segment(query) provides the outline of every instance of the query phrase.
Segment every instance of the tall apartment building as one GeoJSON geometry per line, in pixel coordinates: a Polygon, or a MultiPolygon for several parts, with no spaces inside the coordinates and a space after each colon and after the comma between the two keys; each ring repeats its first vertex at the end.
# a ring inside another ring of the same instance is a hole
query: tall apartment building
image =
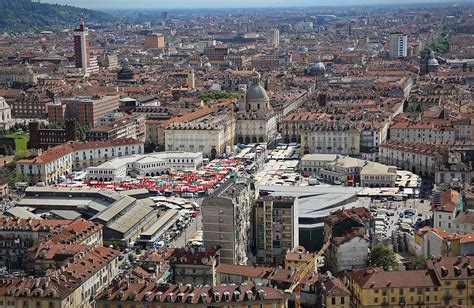
{"type": "Polygon", "coordinates": [[[74,42],[75,60],[75,64],[76,68],[80,68],[83,73],[88,73],[98,71],[98,66],[96,58],[91,57],[90,52],[90,41],[88,29],[87,29],[82,21],[78,28],[74,30],[74,42]]]}
{"type": "Polygon", "coordinates": [[[286,252],[299,244],[298,211],[298,199],[293,197],[271,196],[262,196],[257,199],[255,207],[254,221],[255,227],[254,231],[256,252],[256,262],[260,264],[284,264],[286,252]]]}
{"type": "Polygon", "coordinates": [[[389,57],[393,59],[396,58],[403,58],[407,57],[407,53],[408,41],[407,35],[406,35],[399,33],[392,33],[391,35],[390,33],[389,44],[389,57]]]}
{"type": "Polygon", "coordinates": [[[165,46],[165,38],[162,34],[156,33],[150,33],[152,34],[147,34],[145,37],[145,48],[147,49],[151,49],[164,48],[165,46]]]}
{"type": "Polygon", "coordinates": [[[278,29],[270,29],[266,34],[266,42],[267,46],[274,48],[278,48],[279,47],[280,39],[280,33],[278,29]]]}
{"type": "Polygon", "coordinates": [[[203,218],[203,243],[206,248],[212,248],[216,246],[220,246],[220,257],[222,263],[233,264],[247,264],[247,255],[250,242],[250,237],[251,217],[252,207],[255,197],[255,187],[252,181],[243,179],[232,183],[208,198],[204,199],[202,206],[203,218]]]}

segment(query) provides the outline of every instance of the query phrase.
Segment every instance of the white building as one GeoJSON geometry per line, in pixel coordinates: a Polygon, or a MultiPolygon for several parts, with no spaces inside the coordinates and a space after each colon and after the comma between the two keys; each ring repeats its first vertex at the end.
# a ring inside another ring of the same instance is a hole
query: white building
{"type": "Polygon", "coordinates": [[[278,29],[270,29],[266,34],[266,42],[267,46],[274,48],[278,48],[280,43],[280,33],[278,29]]]}
{"type": "Polygon", "coordinates": [[[335,154],[306,154],[301,158],[300,165],[303,174],[310,173],[308,174],[319,175],[321,169],[325,169],[328,164],[335,161],[339,156],[335,154]]]}
{"type": "Polygon", "coordinates": [[[435,191],[433,198],[433,222],[434,227],[443,230],[450,232],[455,232],[454,223],[453,223],[455,219],[457,214],[460,210],[461,200],[460,194],[456,191],[450,189],[440,193],[435,191]]]}
{"type": "Polygon", "coordinates": [[[140,155],[134,155],[126,157],[120,157],[106,162],[96,167],[91,167],[87,168],[86,178],[101,181],[113,181],[122,180],[128,176],[154,176],[168,173],[171,169],[182,170],[196,169],[202,165],[203,160],[202,153],[176,152],[171,151],[140,155]]]}
{"type": "Polygon", "coordinates": [[[415,123],[413,124],[405,122],[396,123],[390,127],[390,140],[397,140],[427,143],[443,142],[454,141],[456,138],[456,129],[452,127],[446,126],[439,126],[432,123],[427,122],[423,123],[415,123]]]}
{"type": "Polygon", "coordinates": [[[311,153],[351,155],[359,155],[360,151],[360,132],[356,126],[351,123],[345,122],[332,122],[318,121],[307,125],[302,136],[301,144],[302,152],[306,154],[311,153]]]}
{"type": "Polygon", "coordinates": [[[17,161],[17,173],[27,177],[31,183],[42,182],[49,184],[57,183],[61,177],[70,173],[75,169],[84,169],[88,167],[103,163],[112,158],[126,156],[136,154],[140,154],[144,152],[144,142],[133,139],[117,139],[105,141],[89,142],[74,143],[57,146],[45,152],[39,153],[35,156],[17,161]]]}
{"type": "Polygon", "coordinates": [[[408,41],[408,36],[400,33],[391,33],[389,39],[389,54],[390,58],[403,58],[407,57],[408,41]]]}
{"type": "Polygon", "coordinates": [[[214,113],[206,117],[193,121],[184,123],[180,122],[169,125],[165,130],[165,149],[168,151],[176,151],[197,152],[201,153],[206,157],[213,159],[221,156],[229,150],[234,141],[235,123],[226,111],[218,113],[214,113]]]}
{"type": "Polygon", "coordinates": [[[10,127],[13,123],[11,116],[11,107],[9,106],[4,98],[0,96],[0,129],[9,129],[10,127]]]}
{"type": "Polygon", "coordinates": [[[73,149],[74,164],[76,169],[84,169],[90,166],[95,166],[116,157],[128,156],[131,155],[144,153],[144,142],[139,140],[126,138],[116,139],[104,141],[82,142],[80,143],[70,144],[73,149]]]}
{"type": "Polygon", "coordinates": [[[435,173],[435,167],[440,164],[446,163],[448,159],[448,151],[445,147],[433,144],[428,144],[415,142],[392,140],[379,145],[379,162],[389,165],[393,165],[406,170],[422,175],[433,176],[435,173]]]}
{"type": "Polygon", "coordinates": [[[335,257],[337,264],[333,264],[335,272],[339,272],[345,270],[349,270],[354,269],[363,268],[367,266],[370,243],[367,237],[358,235],[353,236],[349,236],[342,238],[338,238],[333,240],[334,248],[335,257]]]}
{"type": "Polygon", "coordinates": [[[474,121],[471,119],[461,119],[463,120],[456,121],[453,125],[453,126],[456,131],[456,139],[459,140],[471,140],[474,135],[474,121]]]}

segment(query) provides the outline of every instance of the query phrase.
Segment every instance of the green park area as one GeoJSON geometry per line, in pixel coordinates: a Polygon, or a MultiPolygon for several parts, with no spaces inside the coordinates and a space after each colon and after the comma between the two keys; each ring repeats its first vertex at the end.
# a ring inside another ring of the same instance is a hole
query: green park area
{"type": "Polygon", "coordinates": [[[9,133],[4,134],[0,134],[0,137],[5,138],[14,138],[15,140],[16,151],[22,150],[26,150],[27,148],[27,144],[29,140],[29,136],[27,133],[20,131],[19,132],[9,133]]]}

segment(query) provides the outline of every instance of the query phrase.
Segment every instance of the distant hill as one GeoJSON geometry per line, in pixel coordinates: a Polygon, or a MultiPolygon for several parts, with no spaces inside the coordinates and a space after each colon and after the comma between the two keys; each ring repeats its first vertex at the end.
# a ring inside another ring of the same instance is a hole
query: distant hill
{"type": "Polygon", "coordinates": [[[111,23],[118,20],[114,17],[105,13],[76,7],[42,3],[31,2],[30,0],[0,0],[0,32],[16,32],[35,31],[54,30],[63,27],[73,27],[77,25],[82,18],[89,24],[104,23],[111,23]]]}

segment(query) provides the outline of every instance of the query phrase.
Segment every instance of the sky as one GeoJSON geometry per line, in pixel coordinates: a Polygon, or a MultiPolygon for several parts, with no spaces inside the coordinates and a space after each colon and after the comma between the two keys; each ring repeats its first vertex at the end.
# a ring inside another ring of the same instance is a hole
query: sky
{"type": "Polygon", "coordinates": [[[348,0],[336,0],[332,1],[322,0],[136,0],[132,1],[128,0],[44,0],[41,2],[64,4],[94,9],[100,8],[104,9],[119,8],[207,8],[236,8],[265,7],[279,7],[302,6],[332,5],[365,4],[378,4],[405,3],[438,2],[435,0],[348,0]]]}

